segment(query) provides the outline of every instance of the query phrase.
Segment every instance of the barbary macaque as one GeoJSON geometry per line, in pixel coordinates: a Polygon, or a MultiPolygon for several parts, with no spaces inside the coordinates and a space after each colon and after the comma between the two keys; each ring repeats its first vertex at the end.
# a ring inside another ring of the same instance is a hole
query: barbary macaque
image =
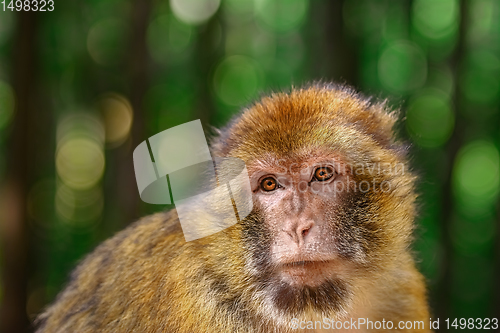
{"type": "Polygon", "coordinates": [[[222,332],[325,332],[335,328],[339,332],[431,332],[424,279],[417,270],[410,250],[416,212],[415,177],[408,168],[407,146],[397,140],[393,131],[398,114],[384,103],[363,97],[349,87],[326,84],[315,84],[285,93],[274,93],[249,106],[212,140],[210,150],[212,157],[235,157],[244,160],[249,175],[253,204],[252,212],[232,226],[212,235],[186,242],[175,210],[156,214],[141,219],[102,244],[86,257],[71,275],[68,285],[36,321],[37,333],[96,332],[122,333],[127,332],[217,333],[222,332]]]}

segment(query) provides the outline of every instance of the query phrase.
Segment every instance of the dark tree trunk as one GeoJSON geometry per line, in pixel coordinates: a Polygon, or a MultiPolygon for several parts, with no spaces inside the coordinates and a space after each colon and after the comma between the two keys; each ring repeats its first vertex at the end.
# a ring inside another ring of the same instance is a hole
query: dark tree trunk
{"type": "Polygon", "coordinates": [[[357,58],[354,42],[349,40],[345,32],[345,27],[343,13],[344,0],[333,0],[322,2],[311,2],[311,10],[308,37],[310,41],[308,47],[310,53],[309,57],[311,66],[309,70],[315,80],[320,79],[357,86],[358,85],[357,58]]]}
{"type": "Polygon", "coordinates": [[[116,177],[114,184],[117,187],[111,188],[111,192],[114,193],[114,198],[118,198],[119,208],[123,213],[123,219],[120,225],[115,226],[119,229],[123,227],[123,223],[128,224],[139,217],[139,207],[140,199],[135,179],[135,175],[133,165],[132,152],[139,143],[146,139],[144,129],[145,125],[144,98],[148,88],[150,79],[149,74],[149,58],[146,41],[146,35],[152,7],[152,0],[135,0],[132,4],[130,37],[128,47],[128,58],[126,64],[127,67],[125,71],[128,75],[129,85],[128,83],[130,100],[133,110],[133,122],[130,140],[124,144],[113,153],[116,160],[114,162],[118,169],[114,177],[116,177]]]}
{"type": "MultiPolygon", "coordinates": [[[[454,210],[453,203],[452,174],[455,158],[464,140],[462,136],[467,125],[463,118],[457,116],[454,132],[447,145],[447,168],[446,173],[447,177],[444,186],[443,196],[444,198],[444,204],[442,208],[443,215],[441,229],[441,233],[443,236],[442,242],[444,250],[444,254],[442,258],[443,268],[443,273],[437,282],[436,293],[436,308],[434,311],[434,316],[443,320],[450,317],[450,301],[452,294],[450,288],[452,279],[453,247],[449,232],[454,210]]],[[[458,43],[451,60],[451,65],[457,76],[465,45],[464,45],[466,29],[467,6],[465,0],[460,3],[460,15],[458,43]]],[[[459,81],[455,79],[454,86],[455,94],[453,98],[456,106],[455,112],[459,112],[460,102],[461,104],[459,81]]],[[[439,331],[444,332],[446,331],[442,326],[439,331]]]]}
{"type": "Polygon", "coordinates": [[[36,151],[34,146],[37,142],[36,134],[37,118],[45,116],[38,113],[36,98],[36,49],[37,15],[33,12],[20,12],[17,18],[17,32],[14,41],[12,80],[16,99],[15,115],[8,144],[6,180],[3,186],[1,204],[2,223],[0,233],[3,259],[2,276],[4,294],[3,301],[0,311],[0,331],[7,333],[14,332],[19,333],[28,332],[30,326],[26,311],[28,263],[28,230],[27,195],[30,187],[33,183],[36,165],[35,159],[36,151]]]}
{"type": "Polygon", "coordinates": [[[200,119],[203,125],[212,124],[217,120],[213,118],[215,114],[210,85],[213,66],[219,62],[222,57],[217,39],[217,30],[219,27],[219,13],[217,13],[204,25],[198,28],[199,29],[197,38],[194,58],[197,69],[197,76],[198,82],[195,83],[198,87],[196,96],[197,100],[196,104],[195,117],[200,119]]]}

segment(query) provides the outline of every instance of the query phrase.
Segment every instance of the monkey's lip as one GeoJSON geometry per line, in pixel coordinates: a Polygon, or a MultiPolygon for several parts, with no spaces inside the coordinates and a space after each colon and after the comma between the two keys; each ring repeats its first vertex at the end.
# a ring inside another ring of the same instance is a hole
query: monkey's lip
{"type": "Polygon", "coordinates": [[[308,285],[315,286],[320,284],[333,274],[336,264],[334,260],[298,260],[284,263],[280,266],[279,271],[284,278],[293,284],[308,285]]]}
{"type": "Polygon", "coordinates": [[[333,263],[333,260],[300,260],[296,261],[286,262],[281,265],[282,268],[286,269],[290,268],[311,269],[317,268],[330,265],[333,263]]]}

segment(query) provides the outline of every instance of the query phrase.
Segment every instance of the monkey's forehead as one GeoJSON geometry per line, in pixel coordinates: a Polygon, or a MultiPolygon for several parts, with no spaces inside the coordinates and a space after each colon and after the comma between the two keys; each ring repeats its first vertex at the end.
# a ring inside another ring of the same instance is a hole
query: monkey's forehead
{"type": "Polygon", "coordinates": [[[247,160],[269,152],[281,157],[296,155],[302,151],[313,150],[319,147],[337,150],[341,152],[357,146],[362,146],[371,150],[383,147],[390,147],[395,143],[392,129],[397,117],[387,109],[385,103],[372,102],[351,90],[342,88],[318,85],[300,89],[294,89],[288,93],[277,93],[263,98],[247,109],[224,130],[214,148],[216,154],[222,156],[236,156],[247,160]]]}
{"type": "Polygon", "coordinates": [[[344,165],[348,162],[343,155],[338,152],[331,149],[325,149],[321,147],[314,148],[299,149],[292,152],[283,152],[276,154],[273,152],[263,151],[255,158],[251,158],[247,160],[246,164],[249,171],[256,169],[273,169],[271,168],[281,169],[285,166],[290,168],[290,170],[298,170],[317,165],[333,165],[336,167],[340,165],[344,165]]]}

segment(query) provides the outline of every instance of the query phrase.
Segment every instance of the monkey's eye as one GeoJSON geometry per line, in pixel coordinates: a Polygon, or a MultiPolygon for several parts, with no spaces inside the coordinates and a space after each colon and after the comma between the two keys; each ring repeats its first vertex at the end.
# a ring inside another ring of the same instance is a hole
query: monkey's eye
{"type": "Polygon", "coordinates": [[[275,190],[278,186],[276,179],[272,177],[267,177],[261,181],[261,188],[265,191],[271,191],[275,190]]]}
{"type": "Polygon", "coordinates": [[[325,181],[331,178],[334,174],[334,170],[330,167],[320,167],[316,169],[314,173],[314,179],[318,181],[325,181]]]}

